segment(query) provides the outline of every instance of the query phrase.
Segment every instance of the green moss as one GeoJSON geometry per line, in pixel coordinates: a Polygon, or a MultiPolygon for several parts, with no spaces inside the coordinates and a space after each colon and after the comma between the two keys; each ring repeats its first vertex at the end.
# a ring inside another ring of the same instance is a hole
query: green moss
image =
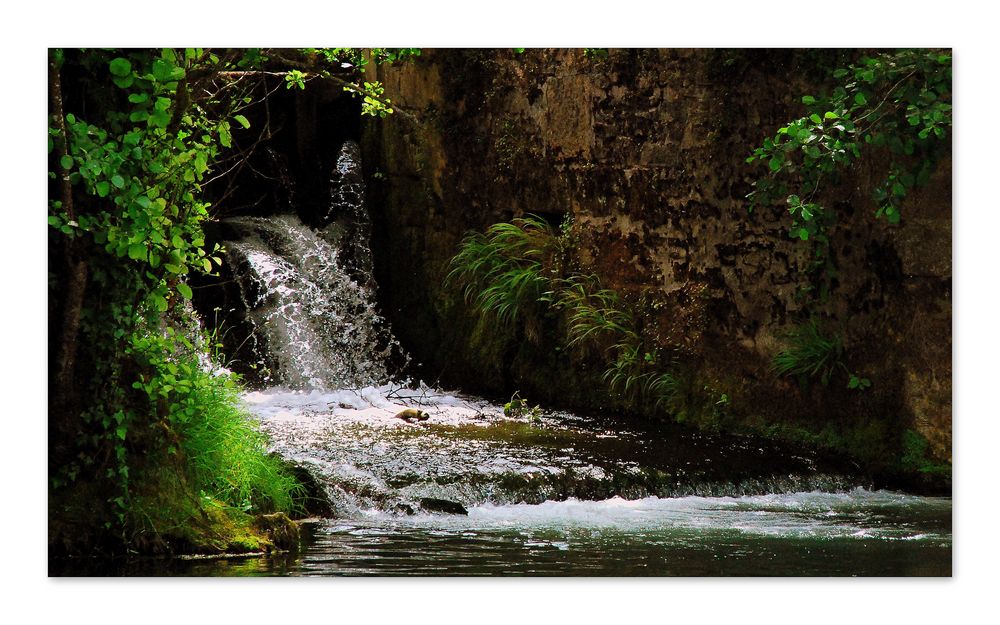
{"type": "Polygon", "coordinates": [[[907,429],[903,434],[902,442],[903,450],[901,461],[902,466],[908,470],[930,475],[951,476],[951,466],[947,464],[938,462],[932,459],[929,452],[930,448],[929,441],[922,435],[911,429],[907,429]]]}
{"type": "Polygon", "coordinates": [[[187,544],[195,553],[242,553],[268,551],[272,550],[274,546],[265,533],[256,527],[251,516],[242,512],[225,506],[220,502],[211,499],[202,507],[199,514],[191,518],[189,523],[180,525],[177,538],[180,545],[187,544]]]}

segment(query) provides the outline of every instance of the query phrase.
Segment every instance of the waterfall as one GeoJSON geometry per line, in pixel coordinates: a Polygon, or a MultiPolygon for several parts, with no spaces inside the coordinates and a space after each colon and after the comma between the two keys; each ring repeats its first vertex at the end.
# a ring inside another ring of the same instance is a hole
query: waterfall
{"type": "Polygon", "coordinates": [[[264,383],[296,389],[331,389],[356,387],[385,382],[390,378],[389,361],[400,349],[376,308],[370,247],[370,223],[363,205],[364,193],[357,145],[349,141],[342,149],[334,171],[331,201],[325,229],[314,229],[292,214],[265,217],[236,217],[223,222],[234,235],[225,244],[226,260],[234,275],[253,333],[248,337],[259,365],[265,369],[264,383]]]}

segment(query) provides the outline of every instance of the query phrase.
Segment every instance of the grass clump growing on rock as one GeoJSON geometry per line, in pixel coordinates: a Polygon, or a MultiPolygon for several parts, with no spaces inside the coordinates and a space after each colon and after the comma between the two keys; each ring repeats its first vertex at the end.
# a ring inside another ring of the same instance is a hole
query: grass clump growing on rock
{"type": "Polygon", "coordinates": [[[843,354],[843,343],[839,335],[825,336],[814,318],[807,323],[792,329],[786,336],[788,346],[773,358],[773,370],[778,374],[784,376],[801,376],[810,378],[818,376],[823,384],[827,384],[843,354]]]}
{"type": "Polygon", "coordinates": [[[53,543],[65,545],[68,552],[97,547],[115,553],[123,549],[140,553],[256,551],[270,546],[267,536],[252,525],[253,515],[279,512],[296,513],[304,489],[279,458],[268,453],[266,437],[241,404],[239,378],[223,369],[210,365],[201,348],[170,325],[139,324],[124,347],[131,368],[117,372],[118,379],[135,379],[129,388],[116,382],[118,410],[108,415],[103,403],[88,410],[82,423],[94,434],[83,431],[78,442],[81,460],[53,476],[55,486],[49,510],[54,514],[50,527],[53,543]],[[100,526],[100,531],[80,538],[77,533],[100,526]]]}
{"type": "Polygon", "coordinates": [[[460,251],[452,260],[446,283],[463,283],[465,300],[475,307],[482,317],[494,318],[502,327],[508,328],[537,306],[550,281],[546,273],[559,249],[559,240],[551,226],[543,218],[528,216],[509,223],[494,224],[484,233],[471,233],[463,241],[460,251]]]}
{"type": "Polygon", "coordinates": [[[603,366],[601,380],[614,395],[630,409],[641,410],[669,408],[676,398],[678,390],[675,359],[665,357],[640,330],[633,310],[614,290],[603,288],[598,276],[570,270],[567,258],[571,243],[571,222],[565,222],[559,231],[541,217],[530,215],[510,222],[494,224],[484,233],[471,233],[463,241],[459,252],[453,257],[445,285],[460,285],[466,302],[471,306],[481,326],[493,320],[513,341],[520,329],[528,339],[537,342],[543,318],[562,330],[559,349],[596,353],[603,366]]]}
{"type": "Polygon", "coordinates": [[[772,361],[772,369],[780,376],[795,376],[804,381],[818,376],[824,386],[829,383],[835,372],[839,369],[844,371],[848,377],[847,388],[862,391],[871,386],[871,381],[850,371],[843,361],[845,349],[842,337],[839,333],[828,335],[822,331],[816,319],[812,318],[806,323],[792,329],[786,334],[787,347],[778,353],[772,361]]]}

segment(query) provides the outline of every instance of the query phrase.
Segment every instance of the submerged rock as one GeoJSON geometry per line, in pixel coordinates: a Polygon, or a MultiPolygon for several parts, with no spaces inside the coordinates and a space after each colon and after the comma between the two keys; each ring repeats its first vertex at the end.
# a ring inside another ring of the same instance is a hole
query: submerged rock
{"type": "Polygon", "coordinates": [[[282,459],[285,468],[299,483],[302,487],[302,491],[296,498],[296,503],[300,506],[302,515],[306,517],[312,516],[327,517],[334,516],[333,508],[322,486],[315,477],[304,464],[282,459]]]}
{"type": "Polygon", "coordinates": [[[411,505],[404,503],[397,503],[393,508],[393,512],[397,514],[404,515],[415,515],[415,510],[411,505]]]}

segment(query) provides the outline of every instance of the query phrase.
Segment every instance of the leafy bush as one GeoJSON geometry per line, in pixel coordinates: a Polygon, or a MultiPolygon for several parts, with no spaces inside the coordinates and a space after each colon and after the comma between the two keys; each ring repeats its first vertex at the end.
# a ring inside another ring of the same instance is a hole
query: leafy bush
{"type": "MultiPolygon", "coordinates": [[[[876,53],[831,73],[838,85],[829,93],[801,97],[807,115],[789,122],[755,149],[746,160],[767,168],[748,195],[750,209],[782,202],[790,216],[789,237],[811,244],[813,260],[804,266],[804,276],[810,284],[802,292],[812,292],[825,302],[838,271],[828,235],[839,217],[824,191],[832,185],[844,185],[844,174],[856,172],[858,163],[865,159],[876,164],[878,175],[884,177],[874,186],[875,216],[894,224],[900,222],[903,202],[915,187],[927,185],[941,158],[950,152],[952,59],[949,51],[904,49],[876,53]]],[[[860,377],[851,388],[864,388],[860,377]]]]}
{"type": "Polygon", "coordinates": [[[835,180],[837,173],[874,148],[888,148],[888,172],[873,192],[877,204],[876,217],[885,217],[891,224],[900,221],[900,205],[915,185],[926,185],[942,153],[950,148],[948,136],[952,121],[951,88],[952,56],[944,51],[910,49],[874,54],[831,74],[840,84],[828,95],[807,95],[801,98],[809,113],[779,129],[774,137],[766,139],[746,161],[766,164],[769,176],[759,179],[749,197],[752,207],[784,196],[792,217],[790,236],[804,240],[825,236],[825,228],[832,222],[833,214],[815,199],[823,184],[835,180]]]}
{"type": "Polygon", "coordinates": [[[49,58],[48,162],[49,180],[50,309],[57,314],[50,343],[53,377],[50,386],[50,477],[53,520],[81,522],[66,531],[70,542],[92,529],[103,527],[115,549],[133,548],[128,533],[138,527],[171,525],[182,535],[185,523],[205,517],[209,501],[213,510],[290,510],[296,485],[265,452],[264,439],[239,407],[237,380],[212,374],[199,365],[204,357],[182,330],[170,329],[192,294],[190,275],[212,273],[222,264],[219,246],[207,246],[203,225],[212,218],[203,190],[222,158],[241,163],[257,141],[240,142],[252,124],[244,114],[266,87],[264,70],[283,67],[287,88],[304,88],[307,81],[322,78],[364,99],[363,113],[383,116],[393,111],[380,83],[366,82],[360,66],[344,67],[342,57],[388,63],[418,56],[416,49],[349,50],[165,49],[52,49],[49,58]],[[88,509],[87,518],[66,511],[88,509]]]}
{"type": "Polygon", "coordinates": [[[531,422],[538,421],[541,417],[541,407],[537,405],[532,408],[526,399],[521,398],[519,392],[515,392],[512,396],[509,402],[505,403],[503,411],[505,416],[516,419],[525,418],[531,422]]]}

